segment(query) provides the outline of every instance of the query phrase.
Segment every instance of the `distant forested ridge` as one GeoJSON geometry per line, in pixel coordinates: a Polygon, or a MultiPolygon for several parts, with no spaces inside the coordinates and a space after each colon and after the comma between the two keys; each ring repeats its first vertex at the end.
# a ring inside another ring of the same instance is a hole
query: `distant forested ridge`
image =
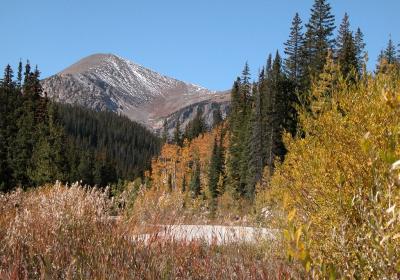
{"type": "Polygon", "coordinates": [[[43,92],[39,79],[40,73],[38,69],[32,71],[29,61],[24,67],[20,61],[15,80],[13,71],[10,65],[6,66],[0,85],[0,191],[8,191],[17,186],[26,187],[32,187],[59,180],[65,182],[81,181],[85,184],[103,186],[123,180],[130,180],[142,175],[144,171],[150,167],[151,158],[159,152],[160,140],[144,127],[125,118],[109,112],[97,112],[69,105],[62,105],[51,102],[43,92]]]}
{"type": "MultiPolygon", "coordinates": [[[[75,153],[79,159],[81,154],[89,153],[89,157],[95,156],[97,161],[107,161],[115,167],[117,172],[117,177],[130,180],[142,175],[143,171],[150,167],[151,158],[159,152],[160,140],[151,132],[141,125],[128,119],[127,117],[115,115],[115,113],[106,111],[98,112],[81,107],[71,105],[57,104],[61,124],[64,128],[68,138],[72,143],[71,147],[77,147],[75,153]]],[[[79,171],[78,165],[75,157],[72,161],[76,167],[76,171],[79,171]]],[[[73,157],[74,151],[69,155],[73,157]]]]}

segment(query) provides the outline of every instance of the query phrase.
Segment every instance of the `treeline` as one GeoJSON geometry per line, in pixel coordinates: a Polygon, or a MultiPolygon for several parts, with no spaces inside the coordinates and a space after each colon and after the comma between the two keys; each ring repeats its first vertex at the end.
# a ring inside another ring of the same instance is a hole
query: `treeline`
{"type": "Polygon", "coordinates": [[[150,166],[151,157],[159,151],[159,140],[143,127],[125,118],[106,112],[96,112],[70,106],[56,104],[50,101],[42,90],[39,78],[40,73],[37,67],[32,71],[29,62],[23,67],[20,61],[18,68],[17,76],[15,81],[12,68],[8,64],[5,69],[4,76],[0,84],[0,191],[8,191],[17,186],[26,187],[36,186],[59,180],[65,182],[82,181],[86,184],[103,186],[123,180],[130,180],[143,174],[150,166]]]}
{"type": "MultiPolygon", "coordinates": [[[[283,161],[287,152],[284,142],[285,132],[294,137],[306,137],[305,132],[299,125],[299,112],[305,110],[311,113],[316,108],[311,108],[314,99],[313,92],[318,92],[319,97],[330,98],[335,83],[339,82],[333,77],[340,77],[348,86],[355,85],[367,74],[366,66],[367,56],[365,48],[364,36],[360,28],[351,30],[349,15],[345,14],[337,31],[335,25],[335,18],[331,11],[331,5],[326,0],[315,0],[308,23],[304,24],[297,12],[293,18],[288,40],[284,44],[284,57],[277,51],[274,56],[269,55],[265,65],[259,72],[256,80],[252,81],[248,64],[245,65],[242,75],[235,80],[231,92],[231,108],[224,129],[216,134],[214,143],[194,145],[190,143],[195,139],[200,143],[207,134],[201,118],[201,110],[182,134],[179,121],[174,132],[173,142],[179,146],[175,151],[179,157],[189,149],[192,158],[179,172],[169,145],[162,154],[163,167],[158,172],[170,172],[167,162],[173,163],[172,174],[164,174],[169,189],[174,186],[184,186],[185,191],[191,192],[192,199],[202,195],[210,197],[213,207],[220,196],[228,190],[236,198],[254,199],[257,185],[271,177],[277,164],[283,161]],[[209,156],[208,161],[197,156],[203,152],[203,156],[209,156]],[[206,151],[195,151],[200,147],[205,147],[206,151]],[[186,174],[177,176],[180,171],[186,174]]],[[[399,56],[393,42],[390,39],[388,45],[378,58],[380,65],[399,64],[399,56]]],[[[382,71],[381,66],[377,66],[377,71],[382,71]]],[[[216,116],[218,123],[222,120],[216,116]]],[[[156,181],[156,185],[164,184],[156,181]]]]}

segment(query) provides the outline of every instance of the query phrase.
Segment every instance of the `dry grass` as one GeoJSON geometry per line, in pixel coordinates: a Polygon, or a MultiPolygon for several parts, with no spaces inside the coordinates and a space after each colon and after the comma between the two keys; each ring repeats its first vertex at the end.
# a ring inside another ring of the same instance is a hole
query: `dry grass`
{"type": "Polygon", "coordinates": [[[123,216],[120,222],[110,218],[110,213],[115,209],[107,191],[86,188],[78,185],[66,186],[58,184],[24,192],[18,190],[9,194],[0,195],[0,279],[286,279],[296,276],[295,271],[289,271],[284,261],[274,255],[272,247],[267,244],[253,244],[209,245],[201,241],[177,242],[163,240],[155,235],[148,241],[133,240],[129,229],[138,227],[131,224],[133,220],[123,216]]]}

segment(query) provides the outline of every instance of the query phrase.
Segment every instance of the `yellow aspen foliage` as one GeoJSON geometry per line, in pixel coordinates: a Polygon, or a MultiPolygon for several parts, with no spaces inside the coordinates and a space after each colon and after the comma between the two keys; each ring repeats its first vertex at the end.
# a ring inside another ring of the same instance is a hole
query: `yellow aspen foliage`
{"type": "MultiPolygon", "coordinates": [[[[314,86],[310,103],[312,109],[300,112],[300,128],[304,133],[294,138],[288,135],[284,139],[288,152],[283,163],[278,165],[266,188],[257,193],[256,206],[259,213],[267,210],[274,215],[270,223],[284,228],[287,223],[287,212],[294,208],[296,215],[290,219],[291,229],[307,228],[310,257],[307,257],[307,266],[312,263],[314,276],[326,277],[327,273],[336,277],[367,279],[391,279],[400,273],[400,262],[397,258],[400,254],[400,189],[397,185],[398,176],[396,164],[400,157],[400,75],[396,69],[389,70],[374,77],[369,75],[349,86],[342,80],[334,83],[337,68],[329,58],[327,64],[319,82],[314,86]]],[[[291,248],[291,256],[296,255],[291,248]]]]}
{"type": "MultiPolygon", "coordinates": [[[[172,191],[171,196],[178,200],[182,199],[184,205],[187,209],[191,209],[195,211],[202,210],[209,208],[209,203],[212,199],[208,189],[208,174],[213,145],[215,139],[219,140],[222,134],[222,130],[226,130],[226,124],[222,124],[209,132],[203,134],[190,141],[185,139],[182,147],[172,144],[165,144],[162,148],[160,155],[152,161],[151,172],[147,172],[147,178],[151,183],[150,190],[147,190],[149,198],[157,200],[172,191]],[[201,195],[196,199],[191,199],[190,188],[190,180],[197,160],[200,165],[200,173],[201,195]],[[184,180],[186,184],[183,186],[184,180]]],[[[223,179],[221,175],[218,186],[218,189],[222,195],[224,189],[223,179]]],[[[226,147],[226,141],[227,137],[225,136],[222,142],[223,146],[226,147]]],[[[144,191],[143,196],[148,195],[144,191]]]]}
{"type": "MultiPolygon", "coordinates": [[[[332,52],[333,51],[329,50],[326,59],[326,63],[324,67],[323,71],[319,76],[317,80],[313,83],[312,88],[312,92],[315,98],[319,101],[324,101],[333,96],[333,92],[336,88],[337,83],[339,78],[340,68],[338,64],[334,61],[332,52]]],[[[318,103],[317,101],[313,103],[318,103]]]]}

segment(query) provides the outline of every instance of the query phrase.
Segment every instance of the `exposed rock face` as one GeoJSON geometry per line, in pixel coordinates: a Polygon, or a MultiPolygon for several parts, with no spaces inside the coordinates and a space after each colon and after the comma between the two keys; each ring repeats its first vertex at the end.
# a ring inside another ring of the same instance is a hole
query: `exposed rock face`
{"type": "Polygon", "coordinates": [[[167,124],[168,132],[171,137],[175,129],[177,120],[179,119],[181,124],[182,132],[184,127],[196,116],[198,109],[201,109],[203,117],[208,127],[211,128],[213,125],[213,116],[215,110],[220,110],[222,116],[225,120],[230,108],[230,99],[225,95],[221,95],[219,98],[202,101],[185,107],[173,113],[162,120],[155,130],[155,131],[161,135],[164,119],[166,120],[167,124]]]}
{"type": "Polygon", "coordinates": [[[230,95],[226,92],[214,92],[193,84],[183,82],[160,74],[115,55],[109,54],[94,54],[79,61],[61,72],[42,81],[43,88],[50,98],[60,102],[79,105],[96,110],[108,110],[125,115],[133,120],[144,124],[157,131],[162,127],[164,119],[168,119],[168,126],[174,126],[173,120],[179,116],[184,126],[196,114],[198,106],[202,107],[207,123],[211,126],[212,118],[212,113],[215,108],[220,107],[222,114],[226,116],[226,111],[229,106],[230,95]]]}

